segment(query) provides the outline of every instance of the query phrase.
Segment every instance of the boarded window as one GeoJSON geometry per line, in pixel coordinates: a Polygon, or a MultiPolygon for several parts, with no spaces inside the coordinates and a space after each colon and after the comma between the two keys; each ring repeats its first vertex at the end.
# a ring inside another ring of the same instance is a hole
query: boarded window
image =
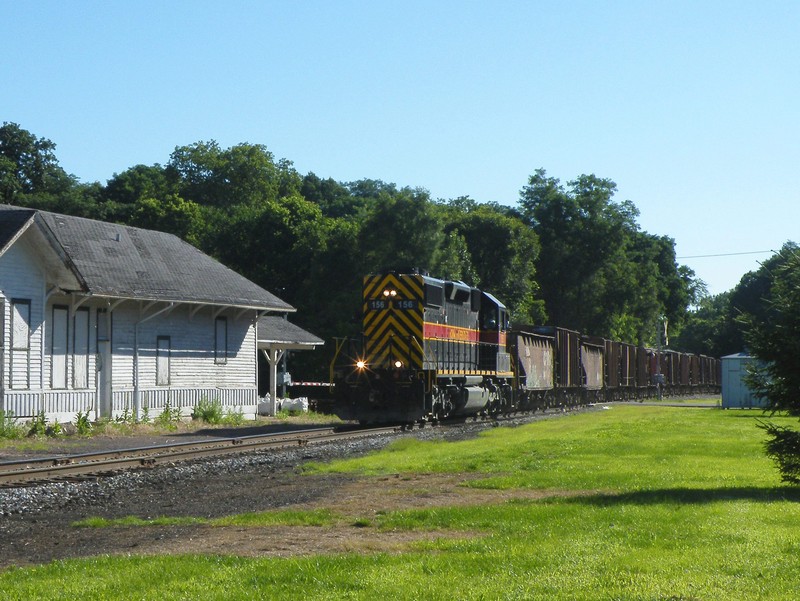
{"type": "Polygon", "coordinates": [[[110,341],[110,328],[111,315],[107,309],[97,309],[97,327],[96,331],[97,335],[97,342],[105,342],[110,341]]]}
{"type": "Polygon", "coordinates": [[[54,389],[63,389],[67,387],[68,320],[68,308],[61,306],[53,306],[52,318],[51,355],[51,387],[54,389]]]}
{"type": "Polygon", "coordinates": [[[168,386],[170,383],[170,337],[166,336],[160,336],[157,338],[156,361],[156,385],[161,386],[168,386]]]}
{"type": "Polygon", "coordinates": [[[73,387],[77,389],[85,388],[89,388],[89,348],[90,326],[89,320],[90,314],[88,308],[85,308],[76,310],[74,320],[73,361],[73,387]]]}
{"type": "Polygon", "coordinates": [[[24,299],[13,299],[11,303],[11,323],[10,384],[12,388],[27,389],[30,385],[30,335],[31,301],[24,299]]]}
{"type": "Polygon", "coordinates": [[[31,307],[30,300],[12,300],[12,348],[16,350],[28,350],[30,345],[30,319],[31,307]]]}
{"type": "Polygon", "coordinates": [[[215,321],[215,363],[220,364],[225,364],[227,361],[227,317],[217,317],[215,321]]]}

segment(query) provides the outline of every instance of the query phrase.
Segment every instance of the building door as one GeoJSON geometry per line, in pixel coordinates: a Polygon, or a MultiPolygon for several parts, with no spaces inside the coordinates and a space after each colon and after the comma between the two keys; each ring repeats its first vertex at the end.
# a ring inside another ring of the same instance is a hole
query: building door
{"type": "Polygon", "coordinates": [[[51,344],[51,389],[67,389],[68,343],[68,316],[69,312],[67,307],[59,306],[54,306],[53,310],[51,344]]]}
{"type": "Polygon", "coordinates": [[[112,372],[111,333],[111,313],[104,309],[99,309],[97,313],[97,353],[96,360],[97,382],[97,417],[111,418],[113,409],[112,396],[112,372]]]}

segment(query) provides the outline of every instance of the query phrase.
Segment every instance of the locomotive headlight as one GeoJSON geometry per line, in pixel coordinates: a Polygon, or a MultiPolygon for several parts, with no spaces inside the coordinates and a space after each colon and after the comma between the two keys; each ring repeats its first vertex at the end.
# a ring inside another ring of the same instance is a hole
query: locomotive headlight
{"type": "Polygon", "coordinates": [[[400,360],[396,360],[394,363],[395,368],[400,369],[403,365],[401,361],[400,360]]]}
{"type": "Polygon", "coordinates": [[[393,297],[397,295],[397,291],[393,289],[389,291],[390,295],[391,296],[393,297]]]}
{"type": "Polygon", "coordinates": [[[382,293],[384,297],[390,297],[388,296],[394,297],[397,295],[397,291],[394,289],[385,289],[382,293]]]}
{"type": "Polygon", "coordinates": [[[388,297],[390,295],[390,291],[387,289],[383,291],[383,296],[388,297]]]}
{"type": "Polygon", "coordinates": [[[363,370],[366,366],[366,362],[363,360],[358,360],[356,363],[356,367],[361,370],[363,370]]]}

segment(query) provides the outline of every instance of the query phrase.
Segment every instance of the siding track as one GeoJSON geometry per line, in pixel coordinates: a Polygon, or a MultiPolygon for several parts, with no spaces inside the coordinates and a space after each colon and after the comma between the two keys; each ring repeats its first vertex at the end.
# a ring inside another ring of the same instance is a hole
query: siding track
{"type": "Polygon", "coordinates": [[[44,458],[5,462],[0,462],[0,488],[15,488],[48,482],[102,477],[124,470],[153,467],[201,458],[307,445],[317,443],[398,431],[397,427],[347,429],[328,427],[296,431],[187,442],[44,458]]]}

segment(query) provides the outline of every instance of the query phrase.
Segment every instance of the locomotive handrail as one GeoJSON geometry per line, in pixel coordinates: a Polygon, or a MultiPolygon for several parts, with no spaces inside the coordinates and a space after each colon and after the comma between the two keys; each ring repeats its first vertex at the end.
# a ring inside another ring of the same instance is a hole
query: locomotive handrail
{"type": "MultiPolygon", "coordinates": [[[[423,368],[423,372],[426,373],[426,393],[430,393],[432,390],[432,377],[431,370],[424,370],[423,368]]],[[[426,360],[426,356],[425,349],[419,341],[415,335],[410,337],[419,349],[421,353],[423,360],[423,367],[426,360]]],[[[439,370],[438,359],[434,353],[433,355],[435,369],[438,373],[439,370]]]]}
{"type": "Polygon", "coordinates": [[[420,349],[423,360],[423,365],[425,361],[429,361],[431,355],[433,358],[433,362],[437,371],[439,370],[438,358],[435,353],[426,353],[424,348],[415,335],[411,337],[416,346],[420,349]]]}
{"type": "Polygon", "coordinates": [[[336,361],[342,348],[349,339],[350,338],[336,338],[335,336],[334,341],[336,345],[336,348],[334,356],[331,361],[329,368],[329,386],[332,390],[334,386],[334,374],[336,361]]]}

